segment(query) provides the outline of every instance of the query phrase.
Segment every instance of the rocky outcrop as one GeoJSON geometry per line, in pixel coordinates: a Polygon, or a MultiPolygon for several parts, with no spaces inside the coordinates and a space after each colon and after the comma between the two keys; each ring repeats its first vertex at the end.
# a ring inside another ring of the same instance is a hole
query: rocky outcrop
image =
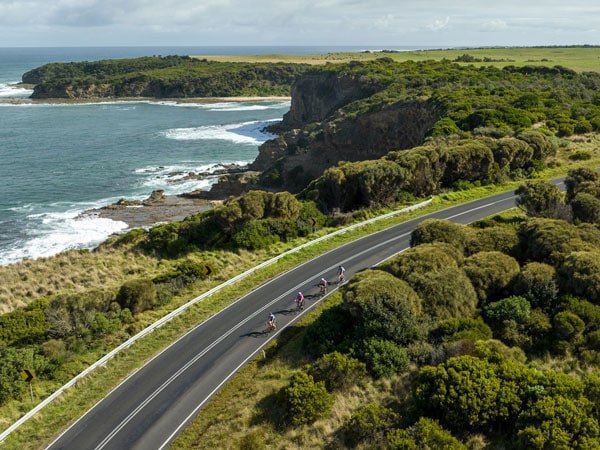
{"type": "Polygon", "coordinates": [[[279,137],[264,143],[259,149],[259,155],[250,166],[251,170],[263,172],[257,187],[264,188],[278,188],[297,192],[302,189],[313,179],[321,175],[324,170],[337,164],[341,161],[356,161],[380,158],[390,151],[410,148],[422,144],[427,132],[444,114],[439,106],[429,100],[405,100],[392,103],[381,102],[369,106],[365,112],[358,113],[352,112],[352,108],[344,108],[349,104],[371,96],[383,87],[373,82],[358,78],[343,77],[335,73],[307,73],[293,85],[291,108],[277,128],[282,133],[279,137]]]}

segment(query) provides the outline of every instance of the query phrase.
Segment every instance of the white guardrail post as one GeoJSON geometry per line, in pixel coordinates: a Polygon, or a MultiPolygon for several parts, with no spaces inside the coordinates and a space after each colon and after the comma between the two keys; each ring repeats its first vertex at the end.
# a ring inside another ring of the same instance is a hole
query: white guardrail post
{"type": "Polygon", "coordinates": [[[9,435],[43,408],[80,380],[99,367],[104,365],[120,352],[163,325],[195,304],[209,297],[227,286],[234,284],[255,272],[257,270],[269,266],[284,257],[320,242],[363,226],[423,207],[430,203],[431,198],[423,202],[398,210],[349,226],[328,234],[287,251],[244,272],[213,288],[186,303],[144,329],[91,365],[40,403],[0,434],[0,444],[9,435]]]}

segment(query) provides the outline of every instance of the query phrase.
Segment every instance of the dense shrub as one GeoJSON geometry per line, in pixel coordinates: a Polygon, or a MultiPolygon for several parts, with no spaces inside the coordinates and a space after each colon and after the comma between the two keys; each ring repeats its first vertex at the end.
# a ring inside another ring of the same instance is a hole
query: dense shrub
{"type": "Polygon", "coordinates": [[[384,377],[388,377],[402,372],[408,368],[410,361],[406,350],[392,341],[373,337],[363,340],[359,345],[354,348],[358,358],[366,363],[367,369],[371,375],[377,378],[384,377]]]}
{"type": "Polygon", "coordinates": [[[513,296],[487,304],[484,309],[484,314],[487,322],[499,327],[506,321],[514,321],[519,324],[522,324],[528,322],[531,310],[531,306],[528,300],[523,297],[513,296]]]}
{"type": "Polygon", "coordinates": [[[537,217],[558,218],[563,209],[563,195],[558,186],[548,181],[542,180],[527,180],[514,192],[517,195],[516,204],[525,211],[528,216],[537,217]]]}
{"type": "Polygon", "coordinates": [[[425,449],[456,450],[466,450],[470,448],[453,436],[451,432],[445,429],[435,420],[425,417],[421,417],[415,424],[406,429],[400,429],[392,431],[387,435],[389,448],[395,450],[416,450],[425,449]]]}
{"type": "Polygon", "coordinates": [[[410,276],[407,281],[422,299],[423,313],[436,320],[442,320],[454,317],[470,317],[474,312],[478,303],[478,296],[470,279],[462,268],[450,267],[439,271],[420,274],[416,273],[410,276]]]}
{"type": "Polygon", "coordinates": [[[473,230],[462,225],[456,224],[447,220],[433,219],[425,219],[416,226],[411,235],[410,245],[413,247],[424,243],[443,242],[451,245],[463,253],[468,244],[472,238],[473,230]]]}
{"type": "Polygon", "coordinates": [[[356,330],[359,337],[368,337],[375,336],[392,340],[400,344],[404,344],[415,339],[421,331],[418,319],[421,314],[421,299],[407,283],[394,277],[389,273],[377,270],[368,270],[352,277],[343,293],[344,301],[343,305],[350,313],[357,324],[356,330]]]}
{"type": "Polygon", "coordinates": [[[518,422],[518,441],[521,448],[548,449],[552,448],[573,449],[591,449],[600,447],[600,427],[596,418],[591,415],[591,403],[585,399],[572,399],[561,396],[548,397],[544,396],[520,414],[518,422]]]}
{"type": "Polygon", "coordinates": [[[443,342],[452,342],[464,339],[468,339],[473,341],[482,340],[487,340],[492,338],[492,331],[490,328],[480,317],[476,318],[467,318],[452,318],[442,321],[433,334],[443,342]]]}
{"type": "Polygon", "coordinates": [[[372,403],[357,410],[350,418],[344,428],[345,443],[351,447],[354,447],[360,444],[373,448],[378,448],[385,443],[388,430],[392,428],[399,419],[398,414],[388,408],[372,403]]]}
{"type": "Polygon", "coordinates": [[[467,255],[471,255],[483,251],[498,251],[516,257],[519,255],[519,240],[516,229],[500,226],[492,226],[476,230],[468,244],[466,251],[467,255]]]}
{"type": "Polygon", "coordinates": [[[315,382],[312,376],[303,371],[299,371],[294,374],[288,387],[284,388],[283,393],[283,400],[289,419],[294,426],[312,423],[318,419],[327,416],[330,412],[334,402],[333,396],[327,392],[324,382],[315,382]]]}
{"type": "Polygon", "coordinates": [[[9,346],[18,343],[28,343],[37,342],[43,339],[46,335],[49,329],[49,325],[46,319],[45,311],[47,300],[38,300],[31,303],[24,308],[16,310],[0,315],[0,346],[5,345],[9,346]]]}
{"type": "Polygon", "coordinates": [[[125,282],[121,287],[116,300],[123,309],[128,308],[134,315],[152,308],[156,300],[156,288],[154,284],[151,280],[143,279],[136,279],[125,282]]]}
{"type": "Polygon", "coordinates": [[[573,218],[577,222],[587,222],[596,224],[600,223],[600,198],[585,192],[578,192],[570,202],[573,218]]]}
{"type": "Polygon", "coordinates": [[[525,297],[533,307],[539,307],[545,310],[550,310],[555,307],[558,294],[558,281],[556,269],[548,264],[537,262],[532,262],[525,265],[520,272],[515,278],[513,289],[515,294],[525,297]]]}
{"type": "Polygon", "coordinates": [[[463,259],[462,254],[456,249],[450,245],[440,242],[435,242],[430,244],[426,243],[408,249],[394,256],[384,263],[381,268],[389,272],[399,278],[408,282],[412,274],[425,274],[447,268],[458,266],[458,261],[463,259]]]}
{"type": "Polygon", "coordinates": [[[309,354],[317,357],[337,350],[343,351],[349,348],[357,324],[356,319],[344,305],[335,305],[322,311],[318,318],[313,322],[307,326],[302,342],[303,349],[309,354]]]}
{"type": "Polygon", "coordinates": [[[329,392],[346,389],[356,384],[366,376],[367,372],[365,363],[340,352],[333,352],[324,355],[313,363],[305,367],[305,371],[317,382],[323,381],[326,387],[329,392]]]}
{"type": "Polygon", "coordinates": [[[513,280],[519,272],[520,268],[518,262],[512,257],[499,252],[480,252],[470,256],[464,260],[462,267],[469,278],[474,288],[481,303],[484,304],[497,298],[499,298],[506,293],[513,280]]]}
{"type": "Polygon", "coordinates": [[[600,252],[592,251],[578,251],[568,255],[565,260],[559,271],[560,280],[560,285],[564,291],[583,297],[595,303],[600,303],[600,252]]]}

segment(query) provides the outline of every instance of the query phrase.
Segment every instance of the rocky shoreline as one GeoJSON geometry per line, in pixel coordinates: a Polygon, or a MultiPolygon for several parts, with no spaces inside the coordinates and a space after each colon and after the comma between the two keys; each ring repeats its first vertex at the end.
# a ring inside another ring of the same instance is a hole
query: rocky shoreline
{"type": "MultiPolygon", "coordinates": [[[[148,228],[155,225],[182,220],[191,215],[199,213],[219,204],[231,195],[238,195],[243,187],[232,184],[230,188],[225,189],[230,183],[215,183],[219,188],[208,191],[200,189],[195,191],[176,195],[165,195],[163,190],[154,190],[146,200],[133,200],[122,198],[113,204],[83,212],[80,217],[92,217],[105,218],[126,223],[129,227],[125,231],[137,228],[148,228]]],[[[247,166],[231,164],[211,172],[189,173],[184,177],[200,180],[211,178],[216,178],[220,181],[229,176],[246,173],[248,170],[247,166]]],[[[181,177],[182,173],[172,173],[172,177],[181,177]]]]}

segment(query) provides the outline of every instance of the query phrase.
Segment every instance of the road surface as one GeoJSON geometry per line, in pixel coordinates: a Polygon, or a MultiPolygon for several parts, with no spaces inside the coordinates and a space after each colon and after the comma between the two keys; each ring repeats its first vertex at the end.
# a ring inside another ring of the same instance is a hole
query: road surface
{"type": "Polygon", "coordinates": [[[510,192],[457,206],[409,221],[346,244],[297,267],[257,288],[222,311],[199,325],[173,344],[128,378],[55,440],[48,448],[54,450],[110,449],[115,450],[131,449],[148,450],[165,448],[222,386],[246,363],[255,356],[283,328],[299,318],[293,299],[299,290],[307,296],[304,314],[318,303],[318,282],[322,276],[332,282],[336,279],[336,269],[341,263],[346,269],[346,278],[357,272],[376,265],[408,247],[412,229],[425,218],[449,219],[457,223],[466,224],[515,206],[515,196],[510,192]],[[264,333],[267,317],[270,312],[276,313],[278,327],[275,333],[264,333]]]}

